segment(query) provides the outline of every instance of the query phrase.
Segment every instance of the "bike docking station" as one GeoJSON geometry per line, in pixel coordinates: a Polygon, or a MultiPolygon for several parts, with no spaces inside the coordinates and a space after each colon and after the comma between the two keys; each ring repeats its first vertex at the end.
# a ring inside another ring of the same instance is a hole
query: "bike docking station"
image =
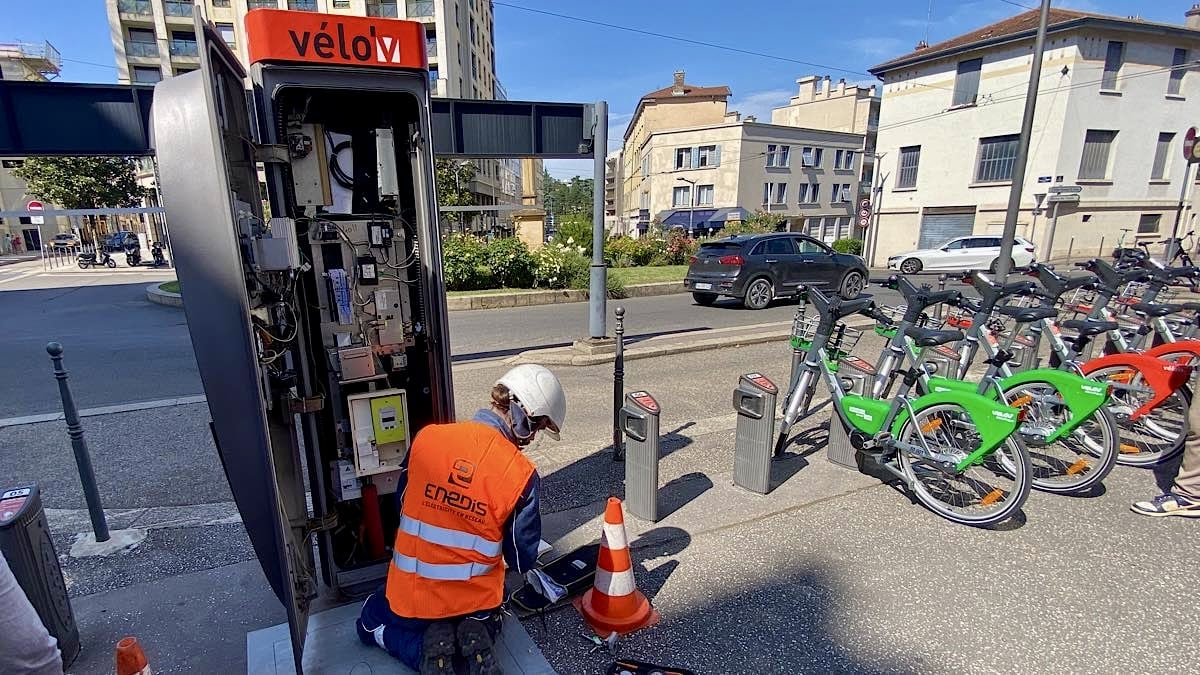
{"type": "Polygon", "coordinates": [[[658,491],[660,446],[660,406],[651,394],[645,391],[635,391],[626,395],[625,402],[620,411],[620,426],[627,439],[625,446],[625,505],[630,514],[643,520],[658,522],[660,508],[658,491]]]}
{"type": "Polygon", "coordinates": [[[734,459],[734,483],[741,488],[764,495],[771,491],[771,474],[773,443],[775,434],[776,406],[778,388],[770,379],[759,373],[754,372],[741,375],[733,394],[733,406],[737,414],[734,459]]]}

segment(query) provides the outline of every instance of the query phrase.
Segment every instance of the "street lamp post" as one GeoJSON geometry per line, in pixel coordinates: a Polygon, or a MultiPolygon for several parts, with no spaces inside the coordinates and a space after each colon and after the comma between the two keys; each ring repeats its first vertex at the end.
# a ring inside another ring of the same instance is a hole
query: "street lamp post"
{"type": "Polygon", "coordinates": [[[695,190],[697,181],[695,180],[682,177],[677,177],[678,180],[689,184],[689,225],[688,232],[689,236],[693,236],[694,226],[694,208],[696,199],[695,190]]]}

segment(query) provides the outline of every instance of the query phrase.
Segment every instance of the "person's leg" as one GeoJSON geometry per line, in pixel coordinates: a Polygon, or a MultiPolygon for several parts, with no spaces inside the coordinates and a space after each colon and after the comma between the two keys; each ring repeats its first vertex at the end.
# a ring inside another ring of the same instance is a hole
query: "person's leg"
{"type": "Polygon", "coordinates": [[[1190,406],[1188,413],[1189,430],[1184,446],[1182,461],[1170,492],[1163,494],[1148,501],[1135,502],[1130,508],[1135,512],[1143,515],[1156,516],[1179,516],[1200,518],[1200,392],[1197,393],[1190,406]]]}
{"type": "Polygon", "coordinates": [[[0,673],[25,673],[33,675],[61,675],[63,670],[60,652],[56,641],[48,632],[24,592],[18,584],[4,557],[0,554],[0,673]]]}
{"type": "Polygon", "coordinates": [[[364,645],[378,646],[413,670],[419,670],[421,661],[423,638],[429,623],[398,617],[392,613],[385,597],[382,593],[373,593],[365,600],[360,617],[356,623],[357,634],[364,645]]]}
{"type": "Polygon", "coordinates": [[[475,613],[461,619],[457,628],[457,638],[460,651],[468,666],[470,675],[500,675],[500,670],[493,649],[494,642],[498,637],[501,628],[502,614],[498,609],[492,611],[475,613]]]}

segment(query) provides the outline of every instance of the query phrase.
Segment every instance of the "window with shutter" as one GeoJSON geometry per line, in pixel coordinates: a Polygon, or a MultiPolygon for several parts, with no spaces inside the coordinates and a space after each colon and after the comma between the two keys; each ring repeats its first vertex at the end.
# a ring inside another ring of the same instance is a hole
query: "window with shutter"
{"type": "Polygon", "coordinates": [[[1172,95],[1180,95],[1182,90],[1182,82],[1187,69],[1187,64],[1186,66],[1188,51],[1187,49],[1178,48],[1174,50],[1171,70],[1168,85],[1167,94],[1172,95]]]}
{"type": "Polygon", "coordinates": [[[982,59],[978,58],[964,61],[958,63],[952,102],[952,106],[972,105],[976,103],[980,78],[982,59]]]}
{"type": "Polygon", "coordinates": [[[912,188],[916,186],[921,146],[909,146],[900,148],[899,161],[896,183],[896,188],[912,188]]]}
{"type": "Polygon", "coordinates": [[[1119,72],[1123,64],[1125,43],[1120,41],[1109,41],[1108,43],[1101,85],[1101,90],[1117,90],[1118,86],[1118,82],[1119,72]]]}
{"type": "Polygon", "coordinates": [[[977,168],[975,178],[975,182],[994,182],[1011,181],[1019,143],[1019,136],[1014,134],[980,139],[979,146],[977,168]]]}
{"type": "Polygon", "coordinates": [[[1118,132],[1111,130],[1087,130],[1081,160],[1078,177],[1082,179],[1106,179],[1108,175],[1109,158],[1112,145],[1118,132]]]}
{"type": "Polygon", "coordinates": [[[1151,179],[1156,180],[1164,179],[1166,175],[1167,160],[1169,156],[1171,144],[1175,133],[1163,132],[1159,134],[1152,166],[1151,179]]]}

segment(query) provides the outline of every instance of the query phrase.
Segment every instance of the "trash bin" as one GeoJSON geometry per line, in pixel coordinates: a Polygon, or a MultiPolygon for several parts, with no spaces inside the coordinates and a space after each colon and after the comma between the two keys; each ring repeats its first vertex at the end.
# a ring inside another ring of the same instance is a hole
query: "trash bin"
{"type": "Polygon", "coordinates": [[[39,487],[36,484],[0,491],[0,551],[7,561],[15,577],[50,634],[57,639],[64,666],[69,666],[80,653],[79,635],[41,501],[39,487]]]}

